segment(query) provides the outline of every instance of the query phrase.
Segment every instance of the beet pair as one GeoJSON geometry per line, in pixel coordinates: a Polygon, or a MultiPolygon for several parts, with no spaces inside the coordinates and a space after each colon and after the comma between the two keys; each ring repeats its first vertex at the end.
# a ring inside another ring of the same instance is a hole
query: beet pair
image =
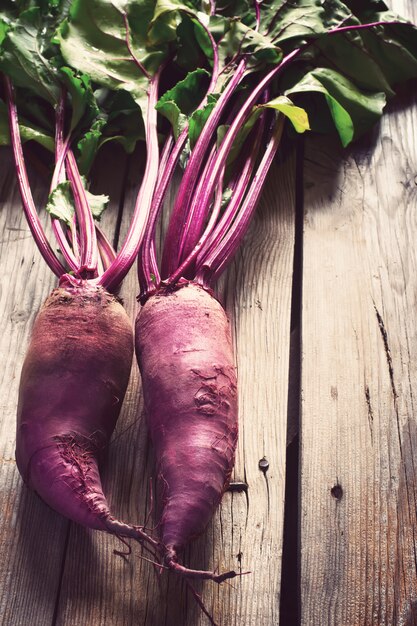
{"type": "Polygon", "coordinates": [[[46,301],[37,317],[22,372],[19,394],[16,452],[18,468],[25,481],[54,510],[84,526],[146,541],[155,549],[166,565],[184,574],[219,579],[215,574],[190,571],[178,564],[178,555],[190,540],[202,533],[220,501],[233,467],[237,436],[237,396],[235,368],[228,320],[221,305],[201,287],[191,284],[152,296],[139,313],[136,323],[136,351],[142,376],[146,415],[157,462],[158,489],[161,500],[161,518],[159,539],[149,537],[144,530],[119,522],[112,517],[101,485],[98,464],[106,449],[118,418],[128,382],[133,351],[133,340],[130,322],[121,304],[102,288],[85,284],[78,287],[70,285],[56,289],[46,301]]]}

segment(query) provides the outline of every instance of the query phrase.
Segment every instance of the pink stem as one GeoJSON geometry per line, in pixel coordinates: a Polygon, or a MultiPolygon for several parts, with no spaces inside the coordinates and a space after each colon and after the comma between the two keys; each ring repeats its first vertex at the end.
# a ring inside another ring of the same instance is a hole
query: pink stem
{"type": "Polygon", "coordinates": [[[75,212],[69,229],[70,238],[73,250],[78,263],[78,271],[81,265],[80,260],[81,256],[80,249],[80,244],[79,237],[77,229],[77,218],[75,212]]]}
{"type": "Polygon", "coordinates": [[[198,270],[204,262],[206,258],[219,244],[229,229],[242,201],[253,172],[261,143],[263,125],[256,127],[255,139],[249,150],[249,154],[245,160],[239,177],[233,190],[233,195],[224,213],[199,253],[197,265],[198,270]]]}
{"type": "MultiPolygon", "coordinates": [[[[246,100],[228,130],[218,151],[217,155],[206,176],[202,194],[198,196],[198,201],[195,199],[187,218],[187,227],[183,229],[179,244],[179,252],[178,259],[181,259],[182,250],[186,246],[186,251],[195,240],[199,222],[195,217],[195,213],[203,216],[206,212],[219,176],[235,139],[239,131],[249,116],[252,108],[261,93],[281,71],[303,51],[310,46],[312,42],[308,42],[285,56],[279,65],[273,68],[258,84],[246,100]]],[[[327,32],[333,34],[381,25],[381,21],[365,25],[340,27],[327,32]]],[[[189,196],[195,185],[189,185],[185,197],[179,195],[182,201],[188,206],[189,196]]],[[[204,129],[203,134],[218,106],[216,106],[204,129]]],[[[198,168],[193,168],[193,176],[198,168]]],[[[192,153],[188,167],[194,155],[192,153]]],[[[171,273],[178,271],[173,269],[171,273]]],[[[204,155],[199,155],[201,159],[204,155]]],[[[181,220],[181,225],[185,222],[181,220]]]]}
{"type": "Polygon", "coordinates": [[[197,278],[198,282],[213,284],[226,268],[228,264],[232,259],[243,238],[246,233],[252,217],[255,210],[268,172],[277,151],[281,138],[284,124],[284,120],[281,114],[278,119],[274,133],[263,156],[240,211],[231,228],[221,242],[207,258],[199,272],[197,278]]]}
{"type": "Polygon", "coordinates": [[[207,121],[193,149],[184,175],[178,193],[170,222],[163,252],[162,269],[162,275],[169,275],[177,269],[183,247],[188,235],[188,229],[184,231],[184,224],[189,212],[188,210],[200,168],[201,163],[227,103],[244,75],[246,64],[242,60],[235,73],[223,92],[207,121]]]}
{"type": "Polygon", "coordinates": [[[110,291],[116,289],[131,267],[139,251],[144,235],[150,212],[152,200],[158,175],[158,153],[159,155],[157,128],[157,113],[155,106],[157,102],[160,72],[158,72],[150,82],[148,93],[148,100],[146,130],[147,157],[144,177],[137,198],[131,223],[124,243],[115,260],[99,279],[98,283],[110,291]]]}
{"type": "Polygon", "coordinates": [[[257,31],[259,30],[260,22],[260,5],[262,1],[263,0],[254,0],[255,11],[256,21],[256,26],[255,30],[257,31]]]}
{"type": "Polygon", "coordinates": [[[38,216],[31,191],[24,160],[16,107],[15,103],[13,86],[9,78],[5,76],[6,98],[7,98],[10,132],[11,140],[18,183],[23,206],[26,218],[33,237],[43,258],[55,275],[59,277],[67,272],[57,257],[51,247],[46,237],[38,216]]]}
{"type": "Polygon", "coordinates": [[[205,184],[205,180],[207,173],[216,154],[216,142],[214,141],[209,154],[205,161],[204,167],[200,174],[193,196],[190,206],[190,209],[184,229],[189,231],[192,228],[195,235],[194,241],[187,241],[187,246],[183,248],[179,262],[182,263],[187,258],[193,249],[192,244],[196,244],[196,240],[198,240],[197,233],[199,234],[203,227],[210,209],[210,205],[207,205],[204,213],[198,211],[197,207],[202,190],[205,184]],[[194,222],[191,224],[192,217],[194,217],[194,222]]]}
{"type": "Polygon", "coordinates": [[[152,274],[155,278],[155,282],[159,282],[160,278],[157,264],[155,246],[155,230],[156,224],[167,188],[171,180],[178,158],[186,139],[187,133],[183,131],[179,137],[172,151],[173,137],[170,133],[165,143],[160,160],[158,174],[158,184],[152,202],[149,219],[147,224],[143,242],[138,259],[138,277],[142,292],[148,293],[153,283],[152,274]]]}
{"type": "MultiPolygon", "coordinates": [[[[63,90],[56,111],[55,146],[55,159],[56,163],[53,174],[50,187],[50,194],[57,186],[57,185],[65,180],[64,162],[69,148],[70,140],[69,136],[64,140],[63,136],[64,128],[65,93],[63,90]]],[[[59,219],[53,217],[52,222],[52,228],[63,256],[70,269],[78,273],[80,265],[79,260],[76,256],[71,248],[61,223],[59,219]]]]}
{"type": "Polygon", "coordinates": [[[204,232],[192,251],[176,271],[166,282],[167,285],[176,283],[185,274],[197,257],[201,249],[204,245],[209,237],[212,231],[220,213],[222,198],[223,182],[224,170],[223,168],[216,191],[215,200],[208,224],[204,232]]]}
{"type": "Polygon", "coordinates": [[[68,176],[72,186],[74,201],[81,241],[81,264],[79,268],[79,272],[85,274],[85,278],[94,278],[97,274],[98,252],[95,225],[93,216],[89,205],[76,160],[72,150],[68,149],[66,160],[68,168],[68,176]]]}
{"type": "MultiPolygon", "coordinates": [[[[157,263],[155,248],[155,233],[156,223],[162,207],[163,201],[188,135],[188,124],[180,134],[170,154],[169,151],[171,148],[171,141],[167,140],[161,158],[158,176],[159,182],[153,198],[150,216],[145,235],[141,254],[138,260],[138,275],[141,288],[141,297],[144,297],[154,289],[153,285],[160,283],[160,275],[157,263]]],[[[201,24],[208,35],[212,45],[213,53],[213,69],[209,86],[206,95],[197,109],[200,109],[204,107],[207,101],[207,95],[213,92],[218,78],[219,69],[218,65],[219,61],[218,56],[217,46],[209,30],[202,24],[201,24]]]]}
{"type": "Polygon", "coordinates": [[[134,62],[143,74],[150,80],[151,76],[144,66],[136,56],[131,46],[130,41],[130,31],[128,19],[127,14],[123,9],[120,13],[121,13],[124,21],[126,33],[125,41],[129,52],[134,62]]]}

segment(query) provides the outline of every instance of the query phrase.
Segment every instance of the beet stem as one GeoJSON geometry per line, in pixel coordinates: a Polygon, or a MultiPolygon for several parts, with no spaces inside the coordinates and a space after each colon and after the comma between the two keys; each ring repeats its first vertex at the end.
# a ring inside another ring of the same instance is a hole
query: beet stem
{"type": "MultiPolygon", "coordinates": [[[[220,118],[236,87],[240,82],[245,72],[246,64],[242,60],[235,73],[223,92],[208,119],[192,151],[177,195],[169,225],[164,247],[162,263],[162,276],[168,276],[177,269],[193,218],[189,211],[189,207],[200,169],[201,163],[219,123],[220,118]]],[[[210,198],[213,192],[212,188],[210,198]]]]}
{"type": "MultiPolygon", "coordinates": [[[[50,187],[50,194],[57,186],[57,185],[65,180],[64,164],[70,143],[70,135],[64,141],[65,90],[62,88],[61,96],[56,109],[55,124],[55,166],[50,187]]],[[[57,218],[52,218],[52,228],[58,243],[61,252],[66,262],[71,270],[78,272],[80,265],[79,253],[72,250],[62,226],[61,221],[57,218]]]]}
{"type": "Polygon", "coordinates": [[[116,289],[128,272],[137,256],[145,233],[150,213],[152,200],[158,175],[159,150],[158,145],[157,122],[157,112],[155,108],[158,96],[160,69],[150,81],[148,93],[148,99],[146,129],[146,136],[147,156],[144,176],[137,197],[132,220],[125,241],[114,262],[96,282],[103,286],[109,291],[116,289]]]}
{"type": "Polygon", "coordinates": [[[59,277],[67,271],[55,254],[46,236],[38,216],[31,191],[24,159],[19,127],[17,110],[16,109],[13,86],[9,78],[6,75],[4,78],[6,90],[6,96],[8,108],[10,134],[19,189],[26,218],[33,237],[43,258],[54,274],[59,277]]]}
{"type": "Polygon", "coordinates": [[[85,278],[92,278],[97,277],[98,251],[95,224],[78,168],[76,160],[72,150],[68,149],[67,154],[66,161],[68,169],[68,174],[71,184],[74,200],[80,235],[81,245],[81,265],[79,269],[80,274],[86,273],[85,278]]]}
{"type": "MultiPolygon", "coordinates": [[[[202,265],[206,279],[211,272],[211,281],[214,283],[216,281],[232,259],[243,238],[246,233],[257,205],[268,172],[280,143],[284,122],[283,116],[279,115],[275,130],[261,161],[238,215],[227,233],[217,247],[213,247],[213,250],[202,265]]],[[[199,278],[201,278],[201,269],[199,273],[199,278]]]]}

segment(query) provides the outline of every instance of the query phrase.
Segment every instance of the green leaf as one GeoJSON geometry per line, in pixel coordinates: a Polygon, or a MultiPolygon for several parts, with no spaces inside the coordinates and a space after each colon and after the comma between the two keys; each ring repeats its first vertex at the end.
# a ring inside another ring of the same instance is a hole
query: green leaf
{"type": "MultiPolygon", "coordinates": [[[[176,0],[157,0],[153,17],[149,25],[148,34],[148,40],[153,45],[157,45],[168,41],[172,41],[176,39],[176,30],[182,19],[181,13],[189,14],[197,16],[197,12],[192,4],[188,4],[184,2],[179,2],[176,0]]],[[[207,16],[202,12],[199,18],[205,20],[207,16]]]]}
{"type": "Polygon", "coordinates": [[[230,187],[226,187],[223,192],[222,194],[221,207],[223,209],[227,206],[231,199],[233,195],[233,191],[230,187]]]}
{"type": "Polygon", "coordinates": [[[107,0],[74,0],[71,10],[70,20],[64,21],[59,30],[57,36],[65,60],[79,71],[88,74],[92,81],[114,90],[124,90],[130,93],[145,115],[147,104],[148,77],[140,70],[140,63],[151,76],[158,70],[167,53],[167,48],[162,45],[154,49],[148,46],[146,30],[153,16],[154,4],[148,0],[139,4],[133,0],[108,2],[107,0]],[[126,28],[125,18],[128,24],[126,28]]]}
{"type": "MultiPolygon", "coordinates": [[[[62,221],[69,226],[71,226],[75,212],[71,190],[71,184],[68,180],[59,184],[50,194],[45,208],[49,212],[51,216],[62,221]]],[[[95,195],[86,190],[87,199],[94,218],[99,220],[109,201],[108,195],[95,195]]],[[[85,187],[85,178],[83,182],[85,187]]]]}
{"type": "MultiPolygon", "coordinates": [[[[343,145],[348,145],[355,138],[359,136],[377,121],[381,115],[386,102],[386,95],[382,92],[373,93],[361,91],[350,81],[335,71],[327,68],[318,68],[306,74],[294,87],[286,90],[286,95],[295,94],[320,94],[324,97],[343,145]]],[[[308,114],[311,122],[310,111],[307,109],[308,114]]],[[[313,130],[315,125],[312,123],[313,130]]]]}
{"type": "Polygon", "coordinates": [[[79,169],[82,174],[87,174],[89,171],[96,155],[102,136],[102,131],[105,124],[106,123],[104,119],[97,119],[94,123],[89,131],[88,130],[78,143],[77,146],[79,153],[79,157],[77,160],[79,169]]]}
{"type": "Polygon", "coordinates": [[[9,23],[4,19],[3,19],[0,14],[0,46],[5,38],[6,34],[10,27],[9,23]]]}
{"type": "Polygon", "coordinates": [[[155,108],[169,120],[174,130],[174,134],[176,139],[185,126],[189,115],[194,112],[203,98],[206,89],[209,76],[208,72],[202,69],[198,69],[187,74],[185,78],[177,83],[173,88],[166,92],[159,100],[155,108]]]}
{"type": "Polygon", "coordinates": [[[191,150],[193,148],[201,133],[201,132],[217,101],[220,94],[209,94],[208,96],[206,105],[200,109],[196,110],[191,116],[189,120],[189,138],[191,150]]]}
{"type": "Polygon", "coordinates": [[[237,55],[245,55],[247,63],[247,67],[260,69],[266,65],[273,64],[278,64],[282,58],[282,51],[272,40],[269,36],[265,36],[236,19],[231,21],[229,29],[219,44],[219,56],[222,68],[233,58],[237,55]]]}
{"type": "Polygon", "coordinates": [[[44,32],[45,26],[39,8],[35,7],[22,13],[19,18],[11,25],[4,38],[0,55],[0,69],[10,77],[15,85],[29,88],[54,105],[59,101],[60,87],[57,71],[47,54],[48,41],[46,41],[44,32]]]}
{"type": "Polygon", "coordinates": [[[103,194],[97,195],[93,194],[86,189],[86,194],[87,200],[94,218],[97,220],[100,220],[103,213],[109,202],[109,197],[103,194]]]}
{"type": "MultiPolygon", "coordinates": [[[[190,71],[196,68],[203,67],[206,63],[206,56],[200,46],[196,36],[196,32],[198,28],[202,28],[200,24],[198,24],[187,15],[184,15],[176,30],[177,38],[177,48],[176,63],[187,71],[190,71]]],[[[212,52],[209,57],[211,59],[212,52]]]]}
{"type": "Polygon", "coordinates": [[[183,131],[187,124],[187,116],[181,113],[181,111],[174,101],[167,101],[158,109],[170,122],[173,128],[174,134],[176,140],[182,131],[183,131]]]}
{"type": "Polygon", "coordinates": [[[78,74],[71,68],[65,66],[60,68],[62,79],[71,97],[71,118],[70,129],[72,132],[83,118],[84,125],[89,126],[98,115],[99,111],[91,86],[91,82],[89,76],[85,74],[78,74]]]}
{"type": "Polygon", "coordinates": [[[140,109],[131,96],[131,95],[124,91],[113,92],[103,89],[102,92],[107,92],[103,97],[99,97],[101,108],[107,119],[106,123],[102,130],[102,137],[99,143],[99,147],[110,141],[116,141],[121,144],[128,154],[134,151],[137,141],[145,139],[145,132],[143,120],[140,109]]]}
{"type": "Polygon", "coordinates": [[[75,212],[72,201],[71,192],[71,185],[69,181],[66,181],[59,184],[49,195],[45,210],[53,217],[62,221],[69,226],[70,226],[75,212]]]}
{"type": "MultiPolygon", "coordinates": [[[[21,116],[19,116],[19,126],[21,138],[23,143],[31,140],[35,141],[50,151],[54,153],[54,137],[48,134],[21,116]]],[[[7,108],[4,102],[0,101],[0,145],[10,145],[10,138],[8,117],[7,108]]]]}
{"type": "Polygon", "coordinates": [[[279,111],[289,119],[297,133],[304,133],[306,130],[310,130],[310,127],[307,113],[303,108],[296,106],[287,96],[280,96],[256,108],[271,108],[279,111]]]}
{"type": "MultiPolygon", "coordinates": [[[[362,37],[369,55],[376,59],[390,85],[394,85],[414,77],[417,75],[417,31],[416,27],[410,24],[405,24],[386,27],[380,27],[371,31],[362,31],[362,37]]],[[[376,20],[384,21],[388,18],[399,18],[390,12],[374,15],[376,20]]]]}
{"type": "MultiPolygon", "coordinates": [[[[326,11],[321,0],[284,0],[282,3],[275,0],[267,0],[262,3],[261,12],[261,17],[260,32],[267,32],[269,37],[278,45],[284,47],[286,52],[300,45],[313,36],[326,32],[329,25],[326,22],[326,11]]],[[[335,13],[335,22],[344,18],[340,15],[335,13]]],[[[347,10],[345,6],[345,14],[347,10]]]]}

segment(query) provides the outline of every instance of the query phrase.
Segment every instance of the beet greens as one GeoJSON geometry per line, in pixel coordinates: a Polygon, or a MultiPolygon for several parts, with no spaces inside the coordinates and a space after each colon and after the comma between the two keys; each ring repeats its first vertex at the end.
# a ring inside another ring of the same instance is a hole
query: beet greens
{"type": "Polygon", "coordinates": [[[70,282],[86,278],[114,291],[137,257],[141,242],[145,238],[138,260],[142,300],[163,280],[171,284],[191,278],[212,286],[242,241],[284,127],[281,119],[288,118],[297,132],[336,130],[344,146],[358,137],[378,120],[396,82],[417,74],[417,49],[414,27],[388,10],[384,3],[331,0],[313,0],[219,3],[118,1],[109,3],[103,0],[10,2],[0,14],[0,67],[6,76],[3,100],[0,104],[0,144],[9,142],[5,112],[9,108],[10,132],[25,212],[41,253],[55,274],[70,282]],[[95,223],[104,207],[105,197],[96,202],[87,192],[88,184],[79,174],[87,175],[101,144],[117,140],[130,152],[141,139],[146,143],[146,166],[129,231],[117,255],[95,223]],[[63,260],[57,257],[41,231],[25,171],[21,142],[35,140],[56,153],[48,210],[53,218],[53,228],[63,260]],[[156,258],[154,238],[155,226],[168,186],[179,162],[184,170],[164,246],[160,268],[156,258]],[[166,142],[160,156],[160,141],[166,142]]]}

